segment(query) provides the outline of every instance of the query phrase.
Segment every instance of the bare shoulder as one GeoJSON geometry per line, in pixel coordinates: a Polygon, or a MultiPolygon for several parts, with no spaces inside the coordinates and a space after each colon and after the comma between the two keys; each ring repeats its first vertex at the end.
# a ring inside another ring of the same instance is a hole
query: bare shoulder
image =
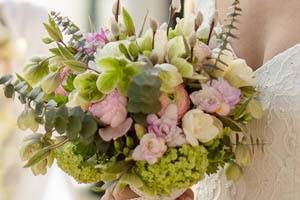
{"type": "Polygon", "coordinates": [[[273,57],[279,53],[284,51],[293,46],[300,43],[300,0],[291,0],[287,1],[279,0],[275,0],[282,3],[277,5],[273,5],[272,9],[273,11],[268,14],[266,21],[266,38],[264,62],[265,61],[269,60],[273,57]]]}

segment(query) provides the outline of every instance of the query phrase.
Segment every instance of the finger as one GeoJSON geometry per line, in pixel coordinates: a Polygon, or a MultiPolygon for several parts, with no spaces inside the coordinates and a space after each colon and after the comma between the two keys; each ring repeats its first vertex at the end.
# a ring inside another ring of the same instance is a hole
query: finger
{"type": "Polygon", "coordinates": [[[114,190],[113,195],[114,199],[117,200],[128,200],[139,197],[136,193],[135,193],[128,187],[124,188],[126,189],[120,190],[114,190]]]}
{"type": "Polygon", "coordinates": [[[194,198],[194,194],[192,190],[191,189],[187,189],[189,190],[185,191],[185,193],[180,196],[177,200],[193,200],[194,198]]]}

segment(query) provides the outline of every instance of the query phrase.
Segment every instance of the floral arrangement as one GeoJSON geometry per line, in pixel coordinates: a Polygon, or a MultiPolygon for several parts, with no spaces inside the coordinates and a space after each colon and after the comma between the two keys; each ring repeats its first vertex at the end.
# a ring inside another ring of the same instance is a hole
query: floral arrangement
{"type": "MultiPolygon", "coordinates": [[[[211,48],[208,44],[214,32],[214,22],[208,29],[202,26],[202,14],[178,19],[175,28],[166,23],[159,26],[155,19],[150,19],[150,29],[145,31],[147,15],[141,32],[137,33],[132,19],[126,9],[121,9],[119,0],[114,5],[110,28],[91,33],[82,34],[78,27],[67,18],[53,11],[49,16],[49,22],[44,24],[49,36],[42,40],[49,45],[50,56],[44,58],[38,57],[32,58],[29,64],[25,67],[23,75],[17,74],[17,80],[13,81],[12,76],[5,76],[0,79],[0,83],[4,86],[4,92],[7,98],[17,97],[25,107],[18,119],[19,128],[25,131],[29,129],[36,133],[26,138],[21,149],[21,158],[26,162],[25,167],[30,168],[35,175],[44,175],[55,160],[61,169],[80,183],[101,183],[101,189],[111,191],[129,186],[134,191],[149,198],[177,196],[182,192],[203,179],[206,174],[212,174],[225,167],[228,180],[237,180],[246,166],[251,162],[252,156],[251,147],[261,144],[260,140],[255,141],[247,132],[246,125],[254,118],[260,119],[262,112],[256,100],[257,95],[252,69],[241,59],[235,57],[228,46],[229,40],[237,37],[232,33],[241,10],[237,0],[233,5],[233,10],[228,19],[229,23],[217,37],[219,41],[217,48],[211,48]],[[251,137],[251,145],[246,142],[247,137],[251,137]]],[[[173,1],[170,11],[170,22],[180,7],[177,1],[173,1]]]]}

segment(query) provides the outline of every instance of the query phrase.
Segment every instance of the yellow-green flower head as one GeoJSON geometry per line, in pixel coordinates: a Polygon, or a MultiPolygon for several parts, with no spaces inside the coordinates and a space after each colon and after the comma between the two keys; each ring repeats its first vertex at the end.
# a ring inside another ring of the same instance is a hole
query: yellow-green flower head
{"type": "Polygon", "coordinates": [[[87,165],[83,163],[83,159],[81,155],[76,155],[73,150],[74,146],[73,144],[69,143],[68,143],[56,151],[55,155],[56,157],[58,166],[66,173],[71,176],[79,183],[95,183],[100,181],[102,176],[102,174],[99,169],[97,169],[92,166],[87,165]]]}
{"type": "Polygon", "coordinates": [[[165,155],[161,157],[160,161],[155,164],[151,165],[144,161],[138,161],[133,168],[133,172],[140,177],[147,189],[151,191],[152,195],[166,196],[170,195],[174,191],[183,189],[188,188],[196,183],[201,180],[206,172],[208,165],[207,150],[202,146],[196,146],[184,145],[180,148],[173,148],[169,149],[165,155]]]}

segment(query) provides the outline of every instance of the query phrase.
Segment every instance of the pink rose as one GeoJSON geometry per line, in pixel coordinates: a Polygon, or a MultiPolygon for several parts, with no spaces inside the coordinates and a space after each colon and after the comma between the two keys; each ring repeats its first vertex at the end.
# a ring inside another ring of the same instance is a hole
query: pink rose
{"type": "MultiPolygon", "coordinates": [[[[61,82],[63,82],[67,77],[70,73],[70,69],[68,67],[64,67],[60,72],[59,76],[60,75],[61,82]]],[[[62,85],[61,83],[56,89],[55,91],[55,95],[68,96],[68,92],[66,91],[62,85]]]]}
{"type": "Polygon", "coordinates": [[[126,97],[122,96],[117,90],[115,90],[110,94],[103,100],[99,102],[95,103],[90,106],[88,110],[97,118],[104,123],[114,128],[118,126],[123,122],[124,122],[127,117],[127,108],[126,110],[127,101],[126,97]]]}
{"type": "Polygon", "coordinates": [[[105,128],[99,130],[99,134],[104,141],[111,141],[112,139],[116,139],[121,137],[125,135],[128,132],[132,125],[133,121],[131,118],[128,118],[122,123],[118,126],[114,128],[113,127],[109,127],[105,128]]]}
{"type": "Polygon", "coordinates": [[[139,145],[137,146],[133,152],[132,157],[135,160],[142,160],[146,161],[150,164],[155,164],[158,160],[159,158],[163,156],[167,149],[167,147],[163,138],[157,137],[155,134],[151,133],[147,133],[149,134],[145,134],[142,138],[139,145]]]}
{"type": "Polygon", "coordinates": [[[190,101],[189,96],[183,85],[180,85],[175,88],[174,92],[173,92],[169,94],[163,93],[160,98],[161,105],[161,109],[158,115],[161,116],[163,115],[170,104],[176,104],[177,108],[177,114],[178,118],[182,118],[182,117],[188,110],[190,106],[190,101]]]}

